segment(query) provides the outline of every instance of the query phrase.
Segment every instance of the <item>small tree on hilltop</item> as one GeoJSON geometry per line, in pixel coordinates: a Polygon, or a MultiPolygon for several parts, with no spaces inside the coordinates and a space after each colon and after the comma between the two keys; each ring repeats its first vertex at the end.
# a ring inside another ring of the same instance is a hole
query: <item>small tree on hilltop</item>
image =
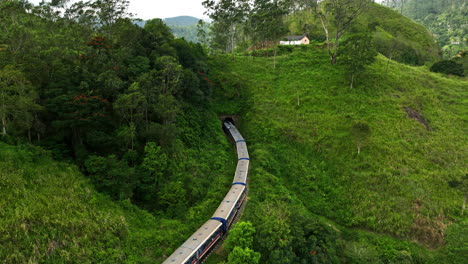
{"type": "Polygon", "coordinates": [[[344,65],[347,69],[347,71],[350,76],[350,87],[352,88],[356,77],[366,71],[367,66],[373,63],[377,54],[377,52],[373,46],[372,41],[372,36],[367,33],[358,33],[350,36],[344,41],[343,41],[341,50],[340,63],[344,65]]]}
{"type": "Polygon", "coordinates": [[[372,4],[372,0],[330,0],[326,1],[320,0],[305,0],[306,5],[310,8],[315,16],[320,20],[326,36],[327,49],[330,57],[331,64],[336,64],[339,51],[340,40],[343,36],[351,27],[360,14],[364,12],[372,4]]]}
{"type": "Polygon", "coordinates": [[[262,46],[267,47],[273,43],[274,55],[274,68],[276,68],[276,59],[278,42],[288,31],[283,21],[283,16],[287,14],[287,4],[285,1],[273,0],[254,0],[251,18],[251,23],[253,34],[253,38],[257,45],[259,44],[262,46]]]}

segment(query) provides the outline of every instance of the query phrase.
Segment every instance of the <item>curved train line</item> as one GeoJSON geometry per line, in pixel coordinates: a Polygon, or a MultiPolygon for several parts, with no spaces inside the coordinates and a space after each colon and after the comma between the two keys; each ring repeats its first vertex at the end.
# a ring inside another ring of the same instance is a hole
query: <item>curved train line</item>
{"type": "Polygon", "coordinates": [[[224,127],[236,143],[236,148],[238,157],[238,161],[233,182],[231,188],[213,215],[212,218],[205,223],[170,256],[162,264],[192,264],[201,263],[203,260],[224,234],[226,234],[239,211],[246,197],[247,187],[246,188],[250,160],[245,140],[231,121],[226,120],[222,122],[224,127]]]}

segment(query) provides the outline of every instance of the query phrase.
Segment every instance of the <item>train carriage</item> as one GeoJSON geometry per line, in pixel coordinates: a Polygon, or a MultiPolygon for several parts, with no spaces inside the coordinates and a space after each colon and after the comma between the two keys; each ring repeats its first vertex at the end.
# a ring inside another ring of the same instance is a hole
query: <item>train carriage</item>
{"type": "Polygon", "coordinates": [[[250,160],[239,160],[237,164],[237,165],[233,182],[233,184],[236,183],[242,183],[246,184],[247,183],[247,179],[249,167],[250,160]]]}
{"type": "Polygon", "coordinates": [[[249,156],[246,144],[244,140],[243,140],[239,142],[236,142],[237,152],[239,161],[240,160],[248,160],[249,158],[249,156]]]}
{"type": "Polygon", "coordinates": [[[221,236],[223,232],[222,227],[222,223],[218,221],[214,220],[208,220],[205,224],[201,226],[198,230],[175,251],[163,264],[176,264],[174,263],[183,264],[189,264],[198,263],[198,260],[202,259],[208,252],[212,245],[216,243],[221,236]]]}
{"type": "Polygon", "coordinates": [[[246,188],[245,185],[239,184],[234,184],[228,193],[225,197],[220,205],[213,215],[212,219],[217,219],[223,223],[225,229],[229,228],[233,220],[245,197],[245,192],[246,188]]]}

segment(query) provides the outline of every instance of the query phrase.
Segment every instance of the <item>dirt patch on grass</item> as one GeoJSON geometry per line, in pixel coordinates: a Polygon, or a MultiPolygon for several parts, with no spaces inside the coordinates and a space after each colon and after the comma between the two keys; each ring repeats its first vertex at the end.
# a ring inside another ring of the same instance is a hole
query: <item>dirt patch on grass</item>
{"type": "Polygon", "coordinates": [[[448,225],[445,217],[440,215],[432,218],[425,215],[422,212],[424,206],[418,198],[413,204],[413,210],[416,214],[413,224],[411,228],[411,237],[427,247],[434,249],[438,248],[444,244],[445,240],[445,231],[448,225]]]}
{"type": "Polygon", "coordinates": [[[422,115],[415,109],[410,108],[405,106],[404,109],[407,113],[409,117],[416,120],[420,123],[424,125],[428,131],[431,131],[431,128],[428,123],[422,115]]]}

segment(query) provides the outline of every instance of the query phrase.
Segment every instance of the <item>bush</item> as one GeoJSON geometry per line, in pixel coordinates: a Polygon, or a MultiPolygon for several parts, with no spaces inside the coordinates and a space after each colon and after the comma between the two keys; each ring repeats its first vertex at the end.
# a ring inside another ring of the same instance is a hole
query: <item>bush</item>
{"type": "Polygon", "coordinates": [[[451,60],[443,60],[433,64],[433,65],[430,69],[430,71],[439,73],[450,74],[459,76],[463,77],[464,76],[464,72],[463,65],[457,63],[451,60]]]}
{"type": "Polygon", "coordinates": [[[255,57],[270,57],[274,56],[274,52],[273,49],[261,49],[259,50],[255,50],[252,52],[252,56],[255,57]]]}

